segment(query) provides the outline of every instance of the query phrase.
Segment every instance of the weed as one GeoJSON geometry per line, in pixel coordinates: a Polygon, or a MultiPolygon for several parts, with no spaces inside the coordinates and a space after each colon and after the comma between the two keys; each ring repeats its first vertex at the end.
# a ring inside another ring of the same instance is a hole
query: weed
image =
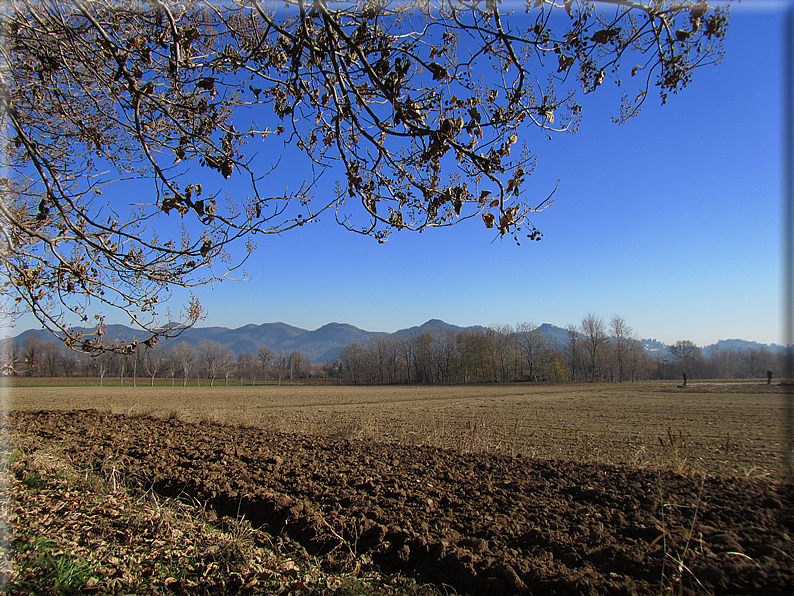
{"type": "Polygon", "coordinates": [[[341,584],[337,589],[337,594],[347,596],[367,596],[371,593],[371,589],[358,579],[350,577],[346,577],[341,580],[341,584]]]}
{"type": "Polygon", "coordinates": [[[33,472],[28,474],[24,477],[22,481],[24,485],[30,488],[35,489],[45,488],[47,486],[47,482],[39,473],[33,472]]]}
{"type": "MultiPolygon", "coordinates": [[[[213,409],[211,412],[200,417],[200,423],[211,426],[224,427],[230,427],[234,426],[230,418],[231,414],[230,412],[219,409],[213,409]]],[[[246,426],[244,424],[240,424],[241,428],[246,426]]]]}
{"type": "MultiPolygon", "coordinates": [[[[702,591],[704,587],[688,566],[690,555],[699,543],[701,554],[703,550],[702,541],[699,534],[695,539],[695,528],[700,509],[705,480],[705,475],[701,480],[697,501],[691,523],[688,530],[686,540],[682,551],[676,553],[672,541],[668,541],[669,533],[665,530],[657,540],[662,539],[664,556],[662,566],[662,575],[660,585],[662,594],[671,596],[677,594],[684,594],[685,583],[696,584],[702,591]],[[688,578],[689,582],[684,581],[688,578]]],[[[662,519],[666,508],[675,506],[666,502],[662,508],[662,519]]]]}
{"type": "Polygon", "coordinates": [[[352,533],[353,543],[345,539],[342,534],[344,534],[344,527],[341,534],[332,527],[323,516],[320,516],[320,520],[336,540],[337,544],[327,553],[328,557],[338,549],[344,546],[348,554],[344,556],[345,560],[345,567],[353,566],[356,570],[360,569],[360,563],[356,554],[358,538],[359,533],[355,521],[352,533]]]}
{"type": "Polygon", "coordinates": [[[648,456],[645,445],[641,445],[637,450],[633,457],[629,461],[632,466],[640,469],[644,469],[648,467],[651,463],[648,458],[648,456]]]}
{"type": "Polygon", "coordinates": [[[221,564],[223,568],[233,568],[245,565],[247,561],[244,550],[245,545],[240,541],[234,537],[227,534],[221,534],[213,552],[212,546],[208,550],[208,554],[212,554],[217,562],[221,564]]]}
{"type": "Polygon", "coordinates": [[[236,519],[224,518],[223,523],[224,531],[218,532],[217,542],[210,548],[215,560],[227,569],[237,568],[245,566],[249,563],[248,553],[254,546],[253,530],[249,522],[243,516],[236,519]]]}
{"type": "Polygon", "coordinates": [[[692,471],[688,463],[688,459],[686,455],[686,442],[684,438],[683,431],[679,430],[678,434],[674,433],[670,427],[667,428],[666,439],[659,436],[659,442],[661,446],[664,461],[662,463],[671,470],[679,474],[685,475],[692,471]]]}
{"type": "Polygon", "coordinates": [[[35,551],[35,555],[32,561],[32,565],[41,579],[41,583],[54,586],[58,594],[67,595],[80,593],[82,588],[94,573],[95,569],[86,563],[67,554],[60,550],[56,550],[54,541],[38,537],[36,537],[30,546],[22,550],[35,551]]]}
{"type": "Polygon", "coordinates": [[[745,475],[748,480],[752,478],[769,478],[772,476],[772,472],[767,471],[757,466],[747,469],[746,467],[743,471],[745,475]]]}
{"type": "Polygon", "coordinates": [[[368,585],[363,581],[357,578],[348,576],[345,576],[340,579],[339,587],[336,587],[335,593],[340,596],[371,596],[374,592],[372,586],[368,585]]]}

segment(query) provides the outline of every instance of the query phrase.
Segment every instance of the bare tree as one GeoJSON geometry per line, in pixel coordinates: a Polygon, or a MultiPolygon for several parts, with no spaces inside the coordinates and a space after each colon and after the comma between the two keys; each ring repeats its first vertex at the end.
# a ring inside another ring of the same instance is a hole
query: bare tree
{"type": "Polygon", "coordinates": [[[771,370],[774,366],[774,356],[765,346],[758,349],[751,348],[747,353],[748,371],[751,377],[767,377],[767,371],[771,370]]]}
{"type": "Polygon", "coordinates": [[[340,368],[344,379],[348,382],[354,385],[358,385],[364,383],[363,374],[363,358],[364,346],[360,339],[345,346],[341,351],[339,356],[340,368]]]}
{"type": "Polygon", "coordinates": [[[224,376],[225,386],[228,386],[228,381],[229,377],[234,371],[237,365],[235,353],[231,349],[227,348],[220,353],[219,362],[219,367],[220,371],[224,376]]]}
{"type": "Polygon", "coordinates": [[[174,387],[175,383],[175,377],[178,371],[178,366],[176,362],[171,355],[170,351],[166,351],[161,368],[161,375],[165,376],[169,376],[171,380],[171,387],[174,387]]]}
{"type": "Polygon", "coordinates": [[[629,346],[632,339],[633,330],[628,326],[623,318],[614,314],[610,321],[610,331],[613,344],[613,350],[617,372],[617,378],[618,382],[622,382],[624,378],[624,373],[626,368],[629,355],[629,346]]]}
{"type": "Polygon", "coordinates": [[[481,329],[471,330],[464,329],[457,334],[457,352],[459,356],[463,382],[481,382],[489,380],[492,360],[489,347],[489,338],[481,329]]]}
{"type": "Polygon", "coordinates": [[[42,341],[35,335],[30,335],[22,341],[22,354],[25,362],[24,366],[25,374],[32,377],[35,376],[43,370],[44,360],[44,346],[42,341]]]}
{"type": "Polygon", "coordinates": [[[431,333],[424,331],[413,335],[409,338],[413,343],[412,352],[414,356],[414,368],[416,375],[416,382],[421,383],[431,383],[434,381],[433,374],[433,352],[432,348],[433,344],[433,337],[431,333]]]}
{"type": "Polygon", "coordinates": [[[517,343],[522,355],[522,362],[525,367],[525,373],[526,377],[532,380],[537,380],[537,368],[539,359],[545,348],[545,340],[538,326],[531,323],[524,322],[516,325],[516,335],[517,343]]]}
{"type": "Polygon", "coordinates": [[[145,343],[176,335],[202,317],[202,306],[193,295],[178,313],[163,309],[173,287],[192,288],[231,274],[255,247],[254,238],[309,224],[328,211],[346,228],[384,241],[392,230],[422,230],[476,218],[500,235],[542,237],[528,217],[550,205],[553,188],[528,188],[535,160],[526,143],[528,129],[547,136],[578,129],[584,97],[611,79],[623,88],[630,80],[637,89],[624,89],[618,122],[635,115],[655,85],[664,101],[688,83],[696,66],[719,62],[728,9],[693,0],[565,0],[563,9],[550,0],[536,0],[512,14],[498,2],[311,2],[293,0],[271,7],[255,1],[165,3],[9,0],[0,13],[2,61],[0,219],[6,313],[31,312],[71,348],[87,352],[135,350],[135,343],[103,341],[105,309],[116,310],[150,333],[145,343]],[[288,167],[304,166],[306,182],[296,188],[274,188],[271,176],[285,147],[291,152],[288,167]],[[315,180],[326,171],[338,179],[334,191],[313,194],[315,180]],[[243,257],[233,260],[227,246],[244,242],[243,257]],[[224,182],[233,176],[239,180],[233,196],[224,193],[224,182]]]}
{"type": "MultiPolygon", "coordinates": [[[[515,330],[506,325],[495,325],[486,329],[481,328],[427,332],[416,331],[399,338],[386,335],[374,335],[364,344],[360,339],[344,347],[332,368],[338,367],[340,377],[351,384],[479,382],[512,382],[529,378],[553,381],[580,380],[584,378],[609,380],[651,378],[654,374],[668,375],[671,369],[670,362],[656,364],[640,340],[634,339],[631,329],[618,317],[612,317],[611,326],[619,339],[608,337],[604,321],[590,312],[579,325],[566,325],[567,343],[552,336],[547,339],[536,326],[530,323],[517,324],[515,330]],[[624,346],[622,373],[606,368],[607,364],[617,366],[614,356],[618,343],[624,346]]],[[[736,368],[748,369],[751,353],[737,360],[736,368]]],[[[289,370],[290,357],[284,351],[278,359],[285,370],[289,370]]]]}
{"type": "Polygon", "coordinates": [[[164,350],[159,345],[154,347],[145,349],[143,356],[143,364],[146,371],[150,378],[150,386],[154,387],[154,380],[157,374],[162,368],[165,358],[164,350]]]}
{"type": "Polygon", "coordinates": [[[275,354],[273,350],[266,346],[260,348],[258,354],[258,358],[261,365],[262,370],[264,377],[266,383],[268,378],[268,373],[275,359],[275,354]]]}
{"type": "Polygon", "coordinates": [[[22,347],[17,340],[7,337],[0,339],[0,362],[2,362],[2,369],[0,372],[3,376],[15,376],[21,372],[24,368],[23,362],[24,360],[22,347]]]}
{"type": "Polygon", "coordinates": [[[641,342],[637,339],[629,339],[627,347],[627,360],[631,381],[634,382],[640,376],[645,376],[649,374],[653,367],[653,359],[641,342]]]}
{"type": "Polygon", "coordinates": [[[183,341],[182,341],[172,348],[172,357],[175,361],[176,367],[183,379],[183,386],[186,386],[190,372],[196,363],[196,355],[195,351],[190,345],[183,341]]]}
{"type": "Polygon", "coordinates": [[[44,342],[42,349],[42,357],[44,368],[47,376],[52,377],[58,376],[58,374],[61,362],[61,344],[57,344],[53,342],[44,342]]]}
{"type": "Polygon", "coordinates": [[[129,356],[130,362],[132,364],[133,378],[133,387],[137,387],[137,377],[138,371],[142,366],[142,351],[138,350],[139,351],[134,350],[129,353],[124,353],[123,356],[129,356]]]}
{"type": "Polygon", "coordinates": [[[326,378],[341,379],[343,375],[343,369],[340,354],[337,354],[333,361],[326,362],[321,364],[323,374],[326,378]]]}
{"type": "Polygon", "coordinates": [[[99,355],[95,360],[95,364],[100,378],[100,386],[103,386],[104,378],[107,373],[112,365],[112,361],[115,359],[116,355],[111,352],[107,352],[99,355]]]}
{"type": "Polygon", "coordinates": [[[278,377],[279,384],[280,386],[284,377],[290,374],[291,370],[290,361],[290,354],[284,350],[280,350],[274,360],[274,365],[275,371],[278,377]]]}
{"type": "Polygon", "coordinates": [[[591,381],[595,381],[597,374],[600,370],[601,361],[605,347],[608,342],[608,338],[605,325],[601,318],[592,313],[588,313],[583,319],[580,325],[580,331],[583,337],[583,343],[587,352],[591,377],[591,381]]]}
{"type": "Polygon", "coordinates": [[[200,357],[205,373],[210,380],[210,385],[214,387],[214,380],[221,371],[222,358],[226,348],[217,342],[210,340],[200,342],[200,357]]]}
{"type": "Polygon", "coordinates": [[[564,353],[559,348],[555,347],[550,347],[543,350],[543,361],[544,375],[547,380],[554,381],[563,381],[571,379],[570,374],[566,366],[564,353]]]}
{"type": "MultiPolygon", "coordinates": [[[[690,376],[699,376],[703,363],[703,355],[701,349],[692,342],[688,340],[682,340],[675,343],[668,348],[676,363],[680,371],[690,376]]],[[[729,364],[723,374],[725,378],[730,378],[732,374],[733,363],[731,358],[729,356],[724,360],[729,364]]]]}
{"type": "Polygon", "coordinates": [[[61,357],[61,365],[63,372],[64,376],[68,377],[73,375],[77,367],[78,363],[79,354],[69,351],[65,351],[61,357]]]}
{"type": "Polygon", "coordinates": [[[286,370],[288,370],[291,382],[295,377],[304,378],[308,375],[311,365],[310,360],[298,351],[294,351],[289,354],[286,363],[286,370]]]}
{"type": "Polygon", "coordinates": [[[578,327],[574,324],[568,323],[565,328],[567,336],[567,343],[565,347],[567,364],[570,374],[570,380],[573,381],[577,380],[580,367],[582,349],[578,327]]]}
{"type": "Polygon", "coordinates": [[[250,376],[252,381],[252,385],[255,384],[256,378],[256,361],[249,351],[241,354],[237,358],[236,367],[240,377],[240,383],[242,387],[244,377],[250,376]]]}
{"type": "Polygon", "coordinates": [[[458,361],[457,354],[457,333],[451,329],[442,329],[434,333],[433,350],[437,373],[436,382],[447,384],[453,382],[453,376],[456,372],[456,366],[458,361]]]}
{"type": "Polygon", "coordinates": [[[404,372],[405,382],[410,383],[419,381],[416,366],[417,359],[416,356],[416,333],[413,331],[406,336],[399,338],[399,352],[401,368],[404,372]]]}
{"type": "Polygon", "coordinates": [[[120,360],[118,369],[120,381],[120,386],[124,387],[124,377],[129,360],[129,355],[123,355],[120,360]]]}
{"type": "Polygon", "coordinates": [[[371,361],[370,366],[372,379],[369,381],[376,384],[382,384],[393,383],[396,372],[398,355],[397,350],[396,343],[393,337],[387,334],[377,334],[372,336],[367,340],[365,353],[371,361]]]}
{"type": "Polygon", "coordinates": [[[511,325],[493,325],[485,333],[491,337],[490,346],[492,350],[493,358],[496,365],[496,382],[506,382],[510,380],[516,352],[516,337],[511,325]]]}

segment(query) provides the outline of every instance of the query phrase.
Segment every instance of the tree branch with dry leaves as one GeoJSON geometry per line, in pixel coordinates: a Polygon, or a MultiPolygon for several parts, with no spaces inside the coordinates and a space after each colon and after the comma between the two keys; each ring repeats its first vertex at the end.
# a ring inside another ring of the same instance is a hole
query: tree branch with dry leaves
{"type": "Polygon", "coordinates": [[[174,288],[193,288],[233,275],[254,250],[257,236],[281,233],[313,222],[327,210],[346,228],[385,241],[393,230],[420,230],[478,219],[501,236],[542,238],[529,216],[549,206],[555,189],[531,188],[527,182],[537,162],[530,148],[533,130],[545,135],[576,131],[583,114],[583,98],[611,79],[625,90],[618,123],[636,115],[655,84],[663,101],[689,83],[694,68],[719,61],[728,18],[727,6],[679,0],[585,2],[532,0],[514,13],[495,1],[384,2],[338,2],[291,0],[279,7],[261,2],[131,2],[121,5],[109,0],[42,2],[10,1],[1,13],[4,67],[0,76],[3,151],[2,240],[3,294],[8,315],[30,312],[72,348],[92,353],[134,351],[137,346],[105,338],[105,309],[126,314],[133,325],[148,331],[146,346],[200,321],[204,311],[193,294],[179,314],[163,308],[174,288]],[[277,158],[267,163],[262,156],[283,154],[304,155],[306,177],[296,189],[287,187],[277,158]],[[315,194],[316,183],[325,174],[336,179],[334,191],[315,194]]]}

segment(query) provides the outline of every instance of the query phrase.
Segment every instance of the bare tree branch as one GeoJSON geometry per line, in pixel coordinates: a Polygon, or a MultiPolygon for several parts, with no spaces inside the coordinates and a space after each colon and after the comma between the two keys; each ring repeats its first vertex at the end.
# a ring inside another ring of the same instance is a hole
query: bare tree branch
{"type": "Polygon", "coordinates": [[[478,219],[501,236],[542,238],[529,217],[551,205],[552,189],[531,189],[527,181],[538,159],[527,147],[533,129],[547,135],[578,130],[584,96],[611,80],[622,87],[640,72],[636,93],[625,90],[618,123],[637,114],[655,83],[663,101],[689,83],[694,68],[719,61],[728,8],[681,0],[588,2],[529,0],[521,14],[506,12],[496,0],[379,3],[289,0],[277,11],[257,2],[130,2],[123,5],[107,0],[74,0],[65,3],[11,0],[0,14],[3,38],[0,80],[2,168],[0,208],[5,309],[10,316],[29,311],[73,349],[94,353],[110,350],[129,354],[137,347],[104,338],[104,308],[125,314],[133,324],[148,331],[147,345],[177,334],[204,316],[194,295],[179,314],[163,308],[174,288],[192,288],[230,276],[247,260],[258,234],[277,234],[315,221],[327,210],[346,228],[385,241],[392,230],[420,230],[478,219]],[[277,189],[281,160],[262,166],[264,155],[304,156],[306,172],[296,188],[277,189]],[[335,178],[334,192],[314,193],[322,176],[335,178]]]}

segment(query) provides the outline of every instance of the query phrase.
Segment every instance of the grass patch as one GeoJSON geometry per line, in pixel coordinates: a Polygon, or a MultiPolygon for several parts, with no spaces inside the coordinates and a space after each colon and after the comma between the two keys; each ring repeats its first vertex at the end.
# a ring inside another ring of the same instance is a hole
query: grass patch
{"type": "Polygon", "coordinates": [[[679,474],[686,475],[691,471],[691,467],[688,462],[686,443],[683,432],[680,429],[678,433],[673,432],[671,427],[667,427],[666,437],[659,437],[659,441],[661,448],[661,465],[679,474]]]}
{"type": "Polygon", "coordinates": [[[40,474],[35,472],[28,474],[23,478],[22,483],[29,488],[34,489],[40,489],[46,487],[48,483],[40,474]]]}
{"type": "Polygon", "coordinates": [[[32,593],[53,593],[66,596],[81,593],[88,582],[95,575],[96,567],[59,549],[55,541],[37,535],[30,544],[18,546],[19,559],[27,560],[26,578],[20,582],[20,587],[30,589],[32,593]]]}

